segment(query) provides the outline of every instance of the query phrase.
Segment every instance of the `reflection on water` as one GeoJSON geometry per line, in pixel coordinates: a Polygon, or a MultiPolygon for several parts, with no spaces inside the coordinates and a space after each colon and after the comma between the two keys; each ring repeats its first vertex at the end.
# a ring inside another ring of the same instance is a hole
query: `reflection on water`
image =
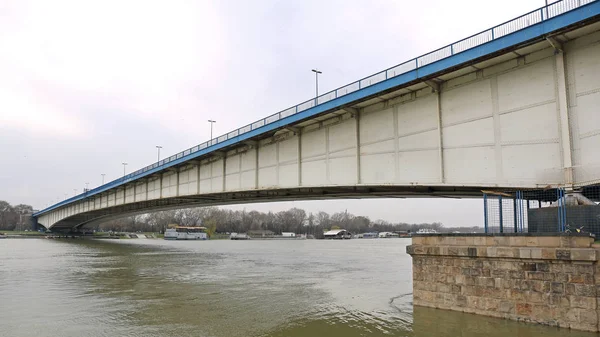
{"type": "Polygon", "coordinates": [[[466,336],[592,336],[557,329],[445,311],[422,308],[412,308],[411,259],[405,252],[406,239],[332,241],[311,240],[293,241],[225,241],[180,242],[156,240],[64,240],[0,240],[0,316],[0,336],[262,336],[466,336]]]}

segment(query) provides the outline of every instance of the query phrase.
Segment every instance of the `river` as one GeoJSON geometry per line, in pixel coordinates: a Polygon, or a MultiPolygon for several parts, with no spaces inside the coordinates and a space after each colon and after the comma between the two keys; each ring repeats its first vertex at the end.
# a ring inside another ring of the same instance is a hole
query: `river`
{"type": "Polygon", "coordinates": [[[525,336],[597,336],[591,334],[427,308],[412,308],[411,257],[404,252],[409,239],[372,239],[340,241],[316,240],[191,241],[187,242],[144,239],[118,240],[80,240],[0,239],[0,336],[70,337],[129,336],[227,336],[293,337],[306,336],[350,337],[355,336],[441,336],[484,337],[525,336]]]}

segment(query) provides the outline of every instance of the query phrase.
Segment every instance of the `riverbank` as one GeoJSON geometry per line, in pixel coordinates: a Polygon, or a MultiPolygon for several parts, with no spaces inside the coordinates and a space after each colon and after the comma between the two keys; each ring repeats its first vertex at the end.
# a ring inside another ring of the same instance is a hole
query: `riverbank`
{"type": "Polygon", "coordinates": [[[45,233],[38,232],[34,231],[0,231],[0,236],[3,235],[7,237],[5,238],[41,238],[45,236],[45,233]]]}

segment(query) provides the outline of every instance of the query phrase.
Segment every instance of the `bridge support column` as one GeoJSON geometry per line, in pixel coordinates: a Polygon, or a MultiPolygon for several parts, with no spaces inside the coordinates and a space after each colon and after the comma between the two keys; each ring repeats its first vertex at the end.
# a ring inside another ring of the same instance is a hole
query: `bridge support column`
{"type": "Polygon", "coordinates": [[[145,184],[146,184],[145,197],[145,201],[148,201],[148,196],[149,184],[150,180],[151,179],[147,178],[145,184]]]}
{"type": "Polygon", "coordinates": [[[259,148],[258,143],[256,143],[255,148],[255,189],[258,190],[259,186],[259,148]]]}
{"type": "Polygon", "coordinates": [[[442,118],[441,95],[440,89],[440,84],[435,91],[437,102],[437,113],[438,135],[438,142],[439,152],[438,150],[439,166],[440,182],[445,183],[444,161],[443,148],[443,141],[442,118]]]}
{"type": "Polygon", "coordinates": [[[356,160],[357,184],[361,184],[361,163],[360,142],[360,115],[358,111],[357,110],[354,114],[356,129],[356,160]]]}
{"type": "Polygon", "coordinates": [[[180,176],[180,169],[176,169],[175,173],[176,175],[176,192],[175,194],[178,198],[179,194],[179,190],[180,176]]]}
{"type": "Polygon", "coordinates": [[[564,182],[567,190],[572,190],[574,181],[572,159],[572,144],[571,140],[567,94],[567,89],[566,71],[564,55],[564,51],[555,47],[555,51],[557,90],[557,105],[560,121],[560,131],[563,162],[564,182]]]}
{"type": "Polygon", "coordinates": [[[159,190],[159,199],[162,199],[163,195],[163,174],[165,173],[160,173],[160,177],[159,190]]]}
{"type": "Polygon", "coordinates": [[[302,168],[301,161],[302,157],[301,152],[302,148],[301,143],[301,134],[300,129],[296,134],[298,139],[297,140],[297,158],[298,164],[297,162],[298,168],[297,167],[298,172],[298,186],[302,186],[302,168]]]}
{"type": "Polygon", "coordinates": [[[226,190],[226,161],[227,163],[226,153],[223,153],[222,160],[223,160],[222,171],[222,184],[223,192],[227,191],[226,190]]]}

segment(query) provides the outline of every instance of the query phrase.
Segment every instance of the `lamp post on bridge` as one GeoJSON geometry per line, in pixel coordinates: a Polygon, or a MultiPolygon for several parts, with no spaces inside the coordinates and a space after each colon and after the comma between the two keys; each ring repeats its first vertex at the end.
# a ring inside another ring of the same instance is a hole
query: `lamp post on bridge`
{"type": "Polygon", "coordinates": [[[101,174],[102,178],[102,186],[104,183],[105,174],[103,173],[101,174]]]}
{"type": "Polygon", "coordinates": [[[126,166],[129,164],[125,162],[122,163],[123,167],[123,176],[127,175],[126,174],[126,166]]]}
{"type": "Polygon", "coordinates": [[[315,104],[316,106],[318,103],[318,98],[319,94],[318,87],[318,75],[323,73],[322,72],[316,69],[312,69],[312,73],[313,71],[315,73],[316,87],[315,104]]]}
{"type": "Polygon", "coordinates": [[[208,120],[208,121],[210,124],[210,145],[212,145],[213,133],[213,124],[217,122],[214,120],[208,120]]]}
{"type": "Polygon", "coordinates": [[[89,182],[84,183],[86,184],[85,190],[86,194],[89,189],[88,186],[89,186],[89,182]]]}
{"type": "Polygon", "coordinates": [[[75,197],[77,194],[77,189],[73,189],[75,197]]]}
{"type": "Polygon", "coordinates": [[[158,153],[157,158],[157,162],[160,162],[160,149],[163,147],[161,146],[156,145],[158,146],[156,146],[158,153]]]}

